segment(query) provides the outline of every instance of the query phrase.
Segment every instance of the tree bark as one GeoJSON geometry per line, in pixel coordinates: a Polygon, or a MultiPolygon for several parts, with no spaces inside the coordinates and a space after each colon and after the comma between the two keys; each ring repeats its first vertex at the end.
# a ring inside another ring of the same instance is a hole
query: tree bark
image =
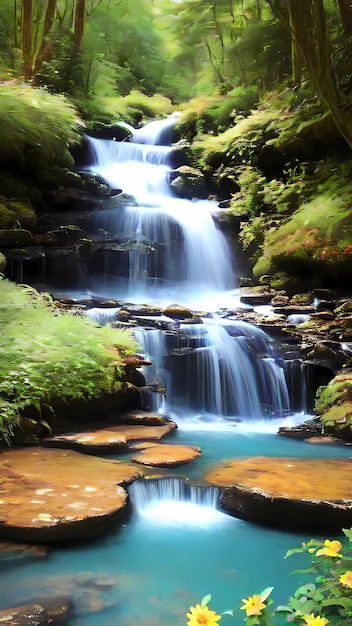
{"type": "Polygon", "coordinates": [[[42,41],[38,52],[35,59],[33,71],[33,75],[37,74],[42,67],[43,63],[51,60],[52,58],[53,43],[50,40],[49,42],[47,37],[52,27],[54,21],[57,2],[57,0],[48,0],[47,10],[46,11],[43,29],[42,41]]]}
{"type": "Polygon", "coordinates": [[[352,128],[350,114],[339,106],[338,96],[332,73],[330,47],[326,29],[325,14],[323,0],[288,0],[289,19],[292,36],[296,41],[316,89],[321,99],[325,102],[340,133],[352,149],[352,128]]]}
{"type": "Polygon", "coordinates": [[[76,45],[78,50],[80,49],[83,36],[84,32],[85,12],[85,0],[75,0],[74,9],[74,36],[76,45]]]}
{"type": "Polygon", "coordinates": [[[32,30],[33,18],[33,0],[22,0],[22,43],[23,65],[23,74],[26,79],[30,79],[32,77],[33,63],[33,53],[32,38],[33,34],[32,30]]]}
{"type": "Polygon", "coordinates": [[[351,0],[338,0],[339,9],[342,23],[344,31],[347,37],[352,37],[352,5],[351,0]]]}

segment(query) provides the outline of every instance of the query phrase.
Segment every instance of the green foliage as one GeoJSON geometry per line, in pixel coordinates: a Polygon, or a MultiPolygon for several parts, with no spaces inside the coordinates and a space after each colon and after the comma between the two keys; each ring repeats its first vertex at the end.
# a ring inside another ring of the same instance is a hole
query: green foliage
{"type": "Polygon", "coordinates": [[[125,97],[111,98],[104,99],[104,107],[106,111],[118,118],[122,118],[128,121],[139,122],[144,118],[155,118],[161,116],[170,114],[173,109],[173,105],[169,99],[161,95],[148,96],[138,91],[133,91],[125,97]]]}
{"type": "Polygon", "coordinates": [[[201,113],[198,124],[198,130],[203,133],[221,132],[230,126],[234,124],[238,116],[247,116],[258,101],[258,89],[254,87],[237,87],[232,90],[215,102],[208,105],[201,113]]]}
{"type": "Polygon", "coordinates": [[[64,96],[50,94],[47,90],[34,88],[28,85],[0,83],[0,162],[14,161],[21,170],[33,166],[36,158],[46,163],[63,166],[72,165],[72,158],[68,150],[69,145],[79,140],[79,131],[82,124],[76,112],[64,96]]]}
{"type": "MultiPolygon", "coordinates": [[[[327,539],[323,542],[312,539],[298,547],[290,550],[286,553],[285,558],[295,555],[304,554],[310,556],[309,566],[294,572],[306,577],[306,582],[297,588],[293,595],[289,597],[287,604],[274,607],[272,597],[273,587],[269,587],[259,593],[242,600],[242,607],[238,603],[233,609],[222,612],[221,616],[227,616],[238,617],[238,609],[245,611],[246,615],[244,619],[246,626],[268,626],[282,623],[281,616],[285,617],[287,622],[294,624],[308,626],[341,626],[342,623],[347,626],[352,624],[352,529],[343,529],[344,538],[331,540],[327,539]]],[[[219,620],[220,616],[209,612],[209,620],[205,623],[214,624],[219,620]]],[[[200,606],[208,610],[207,604],[211,601],[211,594],[204,597],[200,606]]],[[[197,609],[192,608],[191,612],[196,613],[197,609]]],[[[192,625],[197,623],[193,617],[192,625]]]]}
{"type": "Polygon", "coordinates": [[[63,313],[55,307],[49,294],[40,294],[31,287],[14,285],[6,280],[0,280],[0,438],[9,441],[13,428],[20,420],[21,412],[27,407],[36,408],[39,420],[43,405],[51,406],[58,399],[65,402],[75,399],[87,400],[118,389],[123,376],[123,359],[135,351],[136,345],[130,333],[107,326],[97,327],[89,318],[63,313]]]}

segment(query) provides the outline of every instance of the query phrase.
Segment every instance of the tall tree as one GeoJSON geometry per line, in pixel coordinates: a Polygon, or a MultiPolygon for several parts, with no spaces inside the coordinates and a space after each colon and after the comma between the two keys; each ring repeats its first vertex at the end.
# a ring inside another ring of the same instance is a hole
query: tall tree
{"type": "Polygon", "coordinates": [[[289,19],[292,36],[296,41],[316,89],[321,99],[325,102],[338,129],[352,149],[352,131],[350,106],[347,110],[339,100],[339,96],[334,79],[331,64],[331,49],[326,26],[324,5],[322,0],[288,0],[289,19]]]}
{"type": "Polygon", "coordinates": [[[22,3],[22,43],[23,65],[23,73],[25,78],[32,78],[33,60],[33,0],[24,0],[22,3]]]}

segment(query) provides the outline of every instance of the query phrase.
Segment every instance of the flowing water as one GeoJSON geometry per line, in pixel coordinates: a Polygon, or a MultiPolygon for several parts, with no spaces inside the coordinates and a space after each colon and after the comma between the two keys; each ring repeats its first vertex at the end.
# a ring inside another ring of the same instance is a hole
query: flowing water
{"type": "MultiPolygon", "coordinates": [[[[230,247],[213,220],[218,207],[213,201],[180,199],[173,196],[168,186],[171,148],[165,144],[174,120],[150,124],[132,133],[132,141],[116,142],[90,138],[93,171],[101,175],[111,186],[129,194],[123,206],[109,207],[99,212],[99,223],[107,233],[103,273],[93,271],[86,279],[92,292],[122,300],[168,305],[175,303],[214,313],[212,318],[204,317],[198,325],[183,324],[176,330],[164,331],[143,326],[136,331],[137,340],[153,362],[144,372],[148,384],[155,382],[165,387],[166,397],[155,393],[153,409],[172,416],[180,427],[164,441],[201,447],[202,455],[195,462],[180,467],[171,474],[163,470],[164,478],[134,483],[129,492],[133,513],[112,527],[109,533],[93,541],[51,547],[47,558],[3,560],[0,606],[5,607],[46,597],[70,597],[73,609],[66,623],[70,626],[183,626],[186,622],[186,611],[208,593],[213,595],[212,607],[219,612],[234,608],[242,599],[273,584],[276,603],[283,603],[302,581],[302,575],[289,576],[289,572],[303,565],[297,556],[284,561],[286,550],[309,538],[305,535],[265,528],[227,515],[218,509],[218,489],[204,487],[204,478],[211,467],[222,460],[252,456],[316,458],[350,457],[350,449],[337,446],[315,446],[276,436],[278,426],[300,423],[307,417],[307,377],[301,366],[285,362],[277,345],[252,324],[223,320],[220,312],[227,307],[240,307],[236,285],[236,270],[230,247]],[[116,255],[116,241],[120,247],[116,255]]],[[[236,626],[243,623],[243,614],[234,618],[224,616],[221,623],[236,626]]],[[[108,321],[107,310],[90,313],[108,321]]],[[[128,461],[131,454],[115,457],[128,461]]]]}

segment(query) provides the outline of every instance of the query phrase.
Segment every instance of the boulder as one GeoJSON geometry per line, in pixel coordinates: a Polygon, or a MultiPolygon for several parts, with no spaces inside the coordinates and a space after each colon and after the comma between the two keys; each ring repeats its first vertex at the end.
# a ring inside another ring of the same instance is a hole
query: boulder
{"type": "Polygon", "coordinates": [[[350,527],[352,523],[352,484],[351,479],[352,459],[309,459],[254,457],[227,461],[213,470],[206,478],[208,482],[223,488],[220,505],[234,516],[284,529],[324,531],[329,530],[340,531],[344,527],[350,527]]]}

